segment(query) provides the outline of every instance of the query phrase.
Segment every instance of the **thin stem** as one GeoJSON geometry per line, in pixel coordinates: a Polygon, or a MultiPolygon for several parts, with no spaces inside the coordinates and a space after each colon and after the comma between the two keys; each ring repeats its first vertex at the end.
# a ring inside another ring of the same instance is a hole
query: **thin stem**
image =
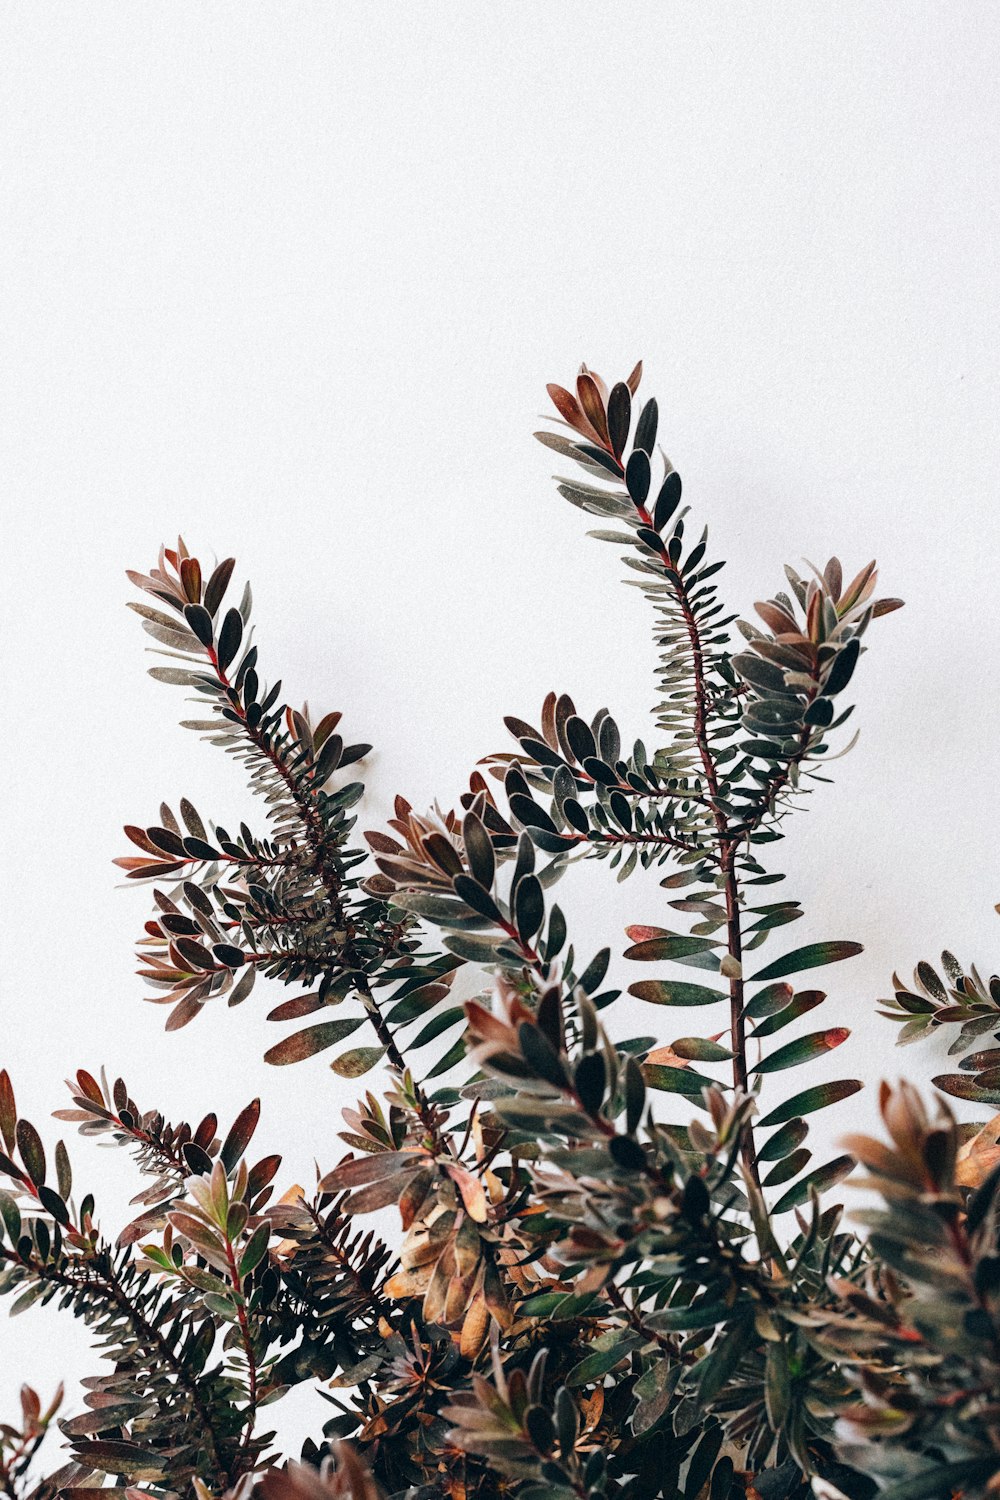
{"type": "Polygon", "coordinates": [[[648,845],[656,847],[669,847],[685,853],[696,852],[697,846],[673,835],[663,834],[639,834],[631,833],[613,834],[595,830],[588,833],[572,834],[561,831],[561,837],[580,843],[589,843],[597,846],[608,845],[648,845]]]}
{"type": "MultiPolygon", "coordinates": [[[[734,1085],[746,1093],[748,1081],[746,1050],[740,897],[734,854],[739,837],[730,831],[725,814],[717,804],[720,784],[708,737],[709,699],[702,642],[696,616],[688,595],[684,578],[661,541],[658,552],[661,563],[674,591],[686,628],[690,645],[694,686],[694,736],[709,792],[709,801],[718,849],[719,869],[724,878],[727,918],[727,947],[733,970],[728,977],[729,987],[734,1085]]],[[[752,1121],[748,1121],[741,1155],[746,1169],[757,1188],[761,1185],[752,1121]]],[[[644,505],[636,505],[636,511],[645,526],[653,530],[652,517],[644,505]]]]}
{"type": "MultiPolygon", "coordinates": [[[[730,1007],[734,1084],[742,1092],[748,1092],[748,1080],[744,998],[744,981],[742,971],[742,938],[738,882],[735,870],[734,847],[730,842],[724,850],[723,863],[727,916],[727,936],[728,952],[736,967],[729,977],[730,1007]]],[[[760,1190],[761,1184],[756,1145],[752,1123],[748,1120],[743,1140],[742,1155],[744,1164],[755,1186],[760,1190]]]]}
{"type": "Polygon", "coordinates": [[[248,1369],[248,1404],[240,1447],[245,1450],[250,1442],[255,1425],[258,1396],[258,1378],[256,1354],[255,1350],[233,1246],[227,1233],[225,1237],[226,1259],[235,1296],[236,1309],[241,1338],[248,1369]]]}

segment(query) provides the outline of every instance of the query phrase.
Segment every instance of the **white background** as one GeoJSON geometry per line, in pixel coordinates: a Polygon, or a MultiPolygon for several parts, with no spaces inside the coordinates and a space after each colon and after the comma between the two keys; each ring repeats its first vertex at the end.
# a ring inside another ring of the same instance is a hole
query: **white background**
{"type": "MultiPolygon", "coordinates": [[[[191,1119],[214,1107],[225,1124],[254,1092],[267,1091],[259,1145],[286,1151],[290,1176],[308,1182],[313,1155],[335,1160],[338,1110],[352,1094],[319,1060],[273,1074],[263,1066],[265,995],[167,1038],[131,971],[147,896],[115,884],[123,821],[155,822],[159,800],[185,794],[223,823],[250,811],[229,761],[177,727],[182,694],[152,683],[124,575],[179,531],[202,555],[235,553],[254,583],[264,672],[319,709],[341,707],[351,734],[376,741],[368,826],[379,825],[396,790],[420,805],[454,802],[478,756],[506,747],[503,712],[534,718],[549,687],[570,691],[588,715],[608,702],[630,735],[645,731],[654,653],[641,598],[617,582],[623,567],[553,492],[551,456],[530,440],[548,379],[569,383],[581,358],[616,379],[641,355],[661,407],[663,440],[726,568],[723,590],[741,613],[781,585],[781,563],[838,552],[852,570],[877,554],[886,588],[909,606],[877,626],[856,684],[862,743],[796,822],[780,857],[807,912],[795,939],[860,938],[866,955],[829,973],[829,1017],[855,1029],[828,1072],[929,1077],[943,1065],[932,1046],[894,1053],[895,1028],[874,1014],[892,971],[951,946],[989,971],[995,963],[997,717],[997,9],[987,4],[796,4],[6,5],[0,9],[4,682],[2,1051],[24,1112],[43,1126],[76,1066],[122,1072],[141,1105],[191,1119]]],[[[90,1368],[82,1329],[51,1311],[0,1325],[0,1394],[6,1414],[22,1377],[45,1389],[90,1368]]],[[[654,878],[617,888],[593,865],[566,887],[571,920],[584,947],[621,942],[623,923],[666,917],[654,878]]],[[[78,1183],[98,1191],[113,1229],[135,1183],[126,1159],[75,1141],[78,1183]]],[[[615,1022],[675,1034],[688,1019],[637,1006],[615,1022]]],[[[873,1114],[865,1095],[817,1124],[829,1139],[873,1114]]],[[[319,1410],[299,1403],[282,1420],[304,1432],[319,1410]]]]}

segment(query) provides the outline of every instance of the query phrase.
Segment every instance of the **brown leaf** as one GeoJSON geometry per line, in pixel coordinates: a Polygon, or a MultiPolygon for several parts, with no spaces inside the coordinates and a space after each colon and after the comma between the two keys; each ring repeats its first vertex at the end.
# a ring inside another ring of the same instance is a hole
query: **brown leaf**
{"type": "Polygon", "coordinates": [[[490,1322],[490,1313],[482,1292],[476,1294],[469,1306],[462,1325],[459,1342],[459,1349],[463,1357],[470,1361],[475,1359],[485,1342],[490,1322]]]}
{"type": "Polygon", "coordinates": [[[583,436],[589,441],[600,443],[599,435],[594,429],[581,409],[575,397],[562,387],[554,384],[548,384],[546,388],[550,397],[564,419],[583,436]]]}
{"type": "Polygon", "coordinates": [[[602,397],[594,378],[588,373],[579,375],[577,382],[577,391],[580,404],[587,419],[598,435],[602,446],[610,449],[610,440],[602,397]]]}
{"type": "Polygon", "coordinates": [[[788,633],[798,633],[798,627],[793,617],[789,615],[779,606],[770,601],[756,602],[754,607],[757,612],[773,632],[777,635],[788,633]]]}
{"type": "Polygon", "coordinates": [[[486,1223],[488,1216],[487,1199],[482,1181],[457,1163],[450,1162],[445,1166],[448,1174],[458,1187],[467,1213],[476,1223],[486,1223]]]}

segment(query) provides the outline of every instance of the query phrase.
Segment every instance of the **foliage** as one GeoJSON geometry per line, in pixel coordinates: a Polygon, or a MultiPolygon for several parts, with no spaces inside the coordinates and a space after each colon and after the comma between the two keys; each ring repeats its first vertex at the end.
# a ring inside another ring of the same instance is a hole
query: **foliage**
{"type": "MultiPolygon", "coordinates": [[[[315,1500],[328,1496],[546,1500],[781,1500],[995,1494],[1000,1484],[999,1118],[963,1131],[943,1105],[932,1118],[910,1088],[882,1092],[890,1146],[856,1136],[825,1161],[809,1145],[810,1117],[855,1095],[861,1082],[807,1071],[847,1040],[845,1026],[800,1024],[827,1000],[814,974],[861,951],[843,937],[788,944],[783,929],[805,915],[795,898],[768,899],[783,877],[771,858],[791,813],[847,747],[845,698],[874,622],[900,602],[877,598],[874,563],[847,580],[836,558],[756,605],[757,625],[726,613],[705,534],[692,526],[678,474],[657,448],[657,403],[638,404],[639,368],[611,389],[584,367],[573,391],[549,387],[561,423],[538,437],[574,470],[557,488],[616,547],[652,611],[658,690],[652,739],[628,741],[606,707],[587,717],[566,693],[549,693],[536,719],[508,718],[514,747],[485,757],[455,811],[419,813],[401,796],[388,829],[355,832],[362,785],[350,778],[371,747],[345,737],[339,712],[313,719],[265,681],[251,624],[251,590],[227,606],[233,559],[206,570],[181,542],[131,579],[145,597],[133,604],[163,661],[151,675],[186,690],[197,706],[184,723],[241,763],[267,819],[259,830],[206,821],[186,798],[125,830],[135,851],[117,862],[153,899],[139,948],[140,973],[172,1032],[196,1022],[206,1004],[247,1002],[260,975],[295,990],[268,1013],[284,1031],[265,1056],[279,1067],[329,1054],[340,1079],[382,1070],[385,1084],[343,1111],[340,1158],[330,1141],[313,1191],[282,1183],[279,1157],[248,1158],[261,1109],[254,1099],[224,1131],[212,1112],[194,1126],[139,1107],[124,1083],[78,1071],[59,1118],[130,1153],[142,1180],[135,1217],[116,1234],[104,1231],[93,1196],[76,1190],[65,1145],[51,1155],[0,1074],[0,1284],[16,1312],[53,1300],[89,1325],[104,1363],[67,1419],[26,1390],[20,1426],[0,1428],[0,1479],[10,1498],[103,1489],[113,1494],[315,1500]],[[572,936],[554,890],[578,859],[657,872],[672,926],[631,925],[623,960],[645,966],[628,993],[672,1021],[666,1035],[619,1036],[610,950],[572,936]],[[328,1404],[298,1463],[282,1466],[264,1408],[305,1383],[328,1404]],[[884,1202],[853,1232],[829,1194],[859,1159],[884,1202]],[[69,1449],[61,1469],[38,1481],[28,1467],[56,1419],[69,1449]],[[391,1249],[364,1220],[376,1210],[399,1211],[402,1238],[391,1249]]],[[[888,1005],[907,1039],[952,1024],[963,1054],[998,1024],[1000,989],[945,958],[948,986],[925,964],[888,1005]]],[[[1000,1049],[973,1051],[940,1086],[963,1099],[1000,1104],[1000,1049]]]]}

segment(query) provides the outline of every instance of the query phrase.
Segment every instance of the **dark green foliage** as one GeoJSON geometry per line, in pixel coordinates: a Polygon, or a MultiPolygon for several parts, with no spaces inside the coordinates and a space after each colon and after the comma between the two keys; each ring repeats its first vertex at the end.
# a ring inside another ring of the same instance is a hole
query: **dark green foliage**
{"type": "MultiPolygon", "coordinates": [[[[332,1497],[476,1500],[788,1500],[885,1495],[980,1494],[996,1473],[997,1133],[990,1125],[964,1145],[949,1115],[931,1124],[909,1092],[883,1100],[894,1149],[852,1142],[888,1197],[859,1239],[824,1195],[854,1166],[853,1154],[814,1159],[808,1117],[855,1094],[857,1080],[786,1081],[848,1038],[846,1027],[799,1028],[828,995],[795,979],[860,952],[856,941],[785,942],[778,930],[804,917],[796,899],[765,899],[782,875],[762,860],[831,758],[871,621],[899,603],[874,599],[874,564],[845,584],[837,559],[755,607],[764,628],[737,622],[719,599],[706,533],[692,530],[679,476],[659,452],[657,403],[637,401],[640,369],[611,389],[584,367],[573,391],[549,387],[564,426],[539,438],[575,470],[558,491],[602,524],[652,608],[659,688],[652,743],[627,739],[607,707],[584,714],[566,693],[549,693],[536,721],[508,718],[514,748],[486,757],[455,812],[420,814],[399,796],[389,828],[355,836],[362,787],[351,770],[371,747],[346,740],[338,712],[313,720],[267,684],[251,629],[251,590],[228,604],[232,559],[206,574],[181,542],[133,581],[151,601],[132,605],[169,664],[151,670],[197,703],[186,724],[239,761],[265,808],[264,830],[212,823],[184,798],[125,830],[136,852],[117,863],[153,895],[139,968],[172,1031],[196,1021],[205,1004],[250,1002],[258,974],[293,988],[268,1014],[283,1030],[265,1059],[358,1077],[379,1068],[381,1085],[344,1112],[340,1141],[316,1141],[321,1175],[311,1192],[281,1182],[280,1157],[248,1158],[261,1108],[254,1099],[224,1131],[211,1113],[193,1127],[137,1106],[125,1086],[78,1072],[61,1118],[130,1152],[143,1179],[135,1218],[111,1239],[74,1183],[65,1146],[49,1149],[0,1073],[0,1283],[16,1311],[54,1299],[88,1323],[105,1359],[77,1414],[62,1420],[66,1464],[35,1490],[27,1470],[55,1413],[27,1391],[20,1425],[0,1429],[0,1480],[10,1497],[91,1492],[296,1500],[332,1497]],[[647,969],[628,991],[676,1020],[676,1035],[617,1036],[609,949],[573,939],[553,889],[575,858],[605,859],[623,880],[637,867],[660,870],[666,925],[630,925],[622,957],[647,969]],[[320,1389],[329,1409],[297,1465],[279,1469],[264,1407],[304,1381],[320,1389]],[[390,1250],[363,1219],[386,1208],[400,1214],[401,1241],[390,1250]],[[778,933],[775,958],[751,957],[778,933]]],[[[946,958],[947,983],[924,964],[890,1007],[907,1021],[904,1037],[956,1023],[962,1071],[939,1082],[961,1098],[1000,1101],[1000,994],[946,958]]]]}

